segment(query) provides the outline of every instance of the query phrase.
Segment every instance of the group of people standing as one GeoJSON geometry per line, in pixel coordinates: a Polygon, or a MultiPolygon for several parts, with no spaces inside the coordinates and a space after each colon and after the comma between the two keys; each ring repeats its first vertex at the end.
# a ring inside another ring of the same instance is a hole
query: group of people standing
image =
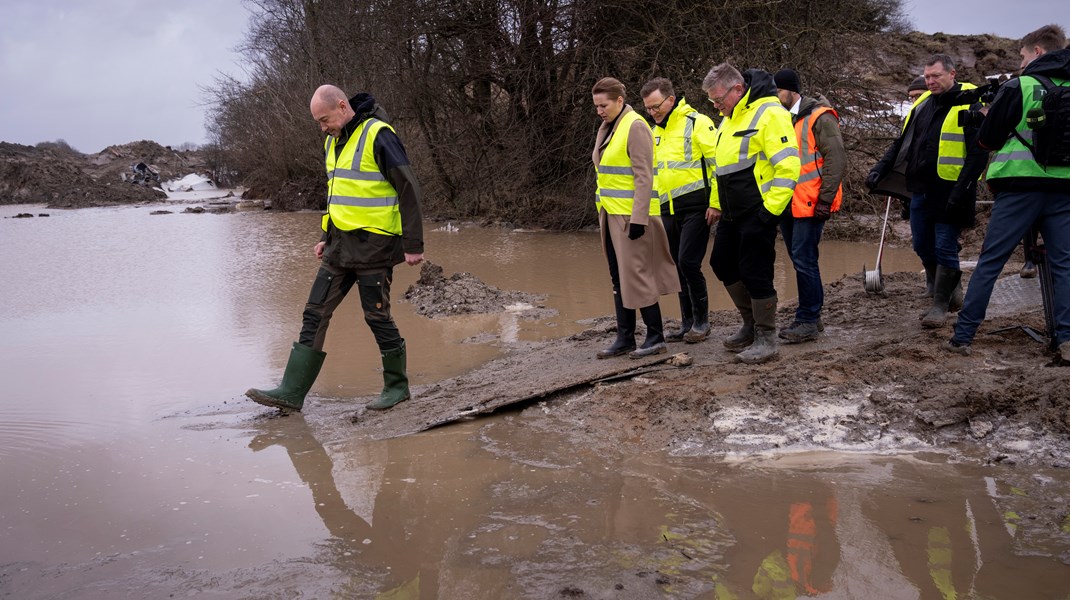
{"type": "MultiPolygon", "coordinates": [[[[601,120],[592,155],[597,174],[596,206],[603,250],[607,259],[615,304],[616,338],[597,358],[644,357],[666,352],[669,342],[701,343],[710,336],[709,293],[701,268],[711,230],[716,230],[709,264],[741,316],[741,328],[721,342],[741,363],[760,364],[777,356],[777,339],[803,343],[820,337],[823,293],[817,250],[827,219],[840,208],[846,157],[837,113],[822,96],[804,96],[798,73],[787,68],[773,74],[755,68],[741,72],[726,62],[712,67],[700,87],[722,118],[718,125],[676,94],[671,80],[652,79],[639,89],[650,123],[625,102],[625,84],[608,76],[592,87],[592,101],[601,120]],[[776,332],[777,292],[773,283],[776,238],[779,230],[795,269],[800,299],[792,323],[776,332]],[[664,332],[659,297],[677,293],[682,317],[678,330],[664,332]],[[637,309],[647,329],[643,342],[636,345],[637,309]]],[[[965,355],[985,312],[996,279],[1019,240],[1040,233],[1053,286],[1054,343],[1065,361],[1070,355],[1070,151],[1056,148],[1056,159],[1037,162],[1037,118],[1044,96],[1070,85],[1070,54],[1062,28],[1049,25],[1026,36],[1021,42],[1022,76],[1002,86],[980,124],[959,116],[973,108],[960,101],[961,92],[976,86],[955,81],[955,66],[949,55],[934,55],[925,66],[922,80],[902,132],[867,177],[866,184],[874,193],[896,187],[908,198],[914,249],[922,261],[933,306],[923,315],[922,324],[935,328],[962,307],[948,349],[965,355]],[[986,166],[996,201],[978,264],[963,299],[958,241],[962,228],[973,224],[977,183],[986,166]]],[[[333,312],[354,286],[382,357],[384,387],[366,407],[384,411],[410,398],[406,345],[390,313],[390,288],[396,264],[419,265],[423,259],[421,191],[403,146],[381,106],[366,92],[350,98],[335,85],[322,85],[310,100],[310,113],[323,132],[328,206],[313,253],[321,261],[281,383],[273,389],[250,389],[246,393],[255,403],[300,411],[326,357],[322,349],[333,312]]],[[[1069,93],[1065,113],[1050,115],[1046,137],[1070,112],[1069,93]]],[[[1070,127],[1064,136],[1059,143],[1070,147],[1070,127]]]]}
{"type": "Polygon", "coordinates": [[[716,228],[709,264],[743,318],[739,331],[722,341],[725,348],[749,365],[765,362],[777,356],[777,293],[773,284],[776,237],[779,229],[796,270],[800,298],[794,321],[778,333],[787,342],[812,341],[820,335],[823,291],[818,263],[818,247],[825,222],[842,202],[841,182],[846,161],[836,113],[823,98],[802,96],[799,74],[787,68],[772,75],[756,68],[741,72],[726,62],[712,68],[701,83],[707,98],[723,117],[719,126],[675,94],[672,82],[661,77],[648,81],[640,91],[651,125],[625,102],[625,85],[613,78],[601,78],[592,89],[593,103],[603,122],[598,131],[592,157],[597,173],[596,201],[602,244],[608,262],[616,310],[617,334],[611,345],[597,354],[602,359],[626,354],[636,359],[667,351],[666,342],[701,342],[709,336],[708,289],[701,269],[711,230],[716,228]],[[666,334],[663,330],[658,297],[677,292],[682,316],[680,329],[666,334]],[[635,312],[638,308],[646,326],[646,338],[637,348],[635,338],[635,312]]]}

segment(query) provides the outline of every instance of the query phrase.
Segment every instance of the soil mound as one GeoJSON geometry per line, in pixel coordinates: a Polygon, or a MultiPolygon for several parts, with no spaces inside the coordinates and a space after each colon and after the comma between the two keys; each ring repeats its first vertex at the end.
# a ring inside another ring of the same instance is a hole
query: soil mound
{"type": "Polygon", "coordinates": [[[135,176],[149,171],[161,181],[182,177],[192,172],[207,171],[207,162],[200,151],[177,151],[150,141],[139,141],[124,145],[110,146],[95,154],[83,154],[62,143],[46,143],[30,146],[0,142],[0,204],[38,203],[54,207],[73,208],[156,201],[167,197],[162,190],[155,189],[156,180],[146,181],[135,176]],[[140,173],[134,168],[142,164],[140,173]]]}
{"type": "Polygon", "coordinates": [[[443,268],[427,260],[422,266],[420,279],[406,291],[404,298],[414,305],[418,314],[432,318],[454,315],[496,313],[508,310],[520,313],[527,318],[543,318],[557,313],[540,305],[545,301],[545,296],[516,291],[503,291],[482,281],[467,272],[456,273],[447,278],[443,274],[443,268]]]}

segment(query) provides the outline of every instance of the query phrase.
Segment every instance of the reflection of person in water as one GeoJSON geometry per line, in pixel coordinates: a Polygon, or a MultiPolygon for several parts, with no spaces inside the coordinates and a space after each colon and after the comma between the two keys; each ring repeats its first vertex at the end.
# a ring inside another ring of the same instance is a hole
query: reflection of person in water
{"type": "Polygon", "coordinates": [[[342,544],[343,552],[336,557],[342,564],[336,565],[343,571],[353,571],[354,563],[364,569],[380,571],[386,566],[390,571],[385,577],[383,589],[395,593],[404,590],[405,597],[420,597],[420,586],[433,591],[436,587],[435,573],[422,573],[415,548],[410,547],[402,522],[405,515],[399,497],[400,490],[393,491],[390,486],[383,486],[376,495],[372,518],[374,526],[354,512],[346,503],[338,489],[333,472],[333,462],[323,446],[315,437],[302,415],[294,415],[290,418],[265,421],[260,427],[261,432],[250,441],[249,446],[255,453],[276,444],[285,448],[301,480],[309,486],[316,510],[332,537],[342,544]]]}

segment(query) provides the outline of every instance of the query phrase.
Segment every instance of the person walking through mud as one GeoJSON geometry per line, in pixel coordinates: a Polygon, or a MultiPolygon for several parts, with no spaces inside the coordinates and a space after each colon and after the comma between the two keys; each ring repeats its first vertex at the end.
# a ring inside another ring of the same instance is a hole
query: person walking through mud
{"type": "Polygon", "coordinates": [[[614,299],[617,331],[615,340],[609,347],[597,353],[599,359],[625,355],[638,358],[667,352],[658,297],[680,291],[680,284],[663,223],[659,217],[660,209],[653,188],[654,164],[653,136],[647,122],[624,101],[625,86],[615,78],[607,77],[599,80],[592,88],[592,98],[597,114],[603,121],[598,130],[592,156],[597,173],[596,204],[603,250],[608,263],[614,299]],[[635,343],[636,314],[638,308],[647,330],[645,340],[637,350],[635,343]]]}
{"type": "Polygon", "coordinates": [[[978,137],[980,147],[995,150],[986,178],[996,197],[979,259],[972,276],[951,338],[945,347],[956,353],[969,354],[971,343],[985,315],[995,282],[1018,242],[1034,227],[1038,227],[1044,241],[1046,262],[1051,275],[1052,287],[1054,332],[1048,332],[1063,361],[1070,362],[1070,158],[1065,145],[1070,133],[1070,92],[1062,91],[1063,112],[1043,107],[1043,97],[1056,91],[1053,86],[1070,87],[1070,49],[1064,48],[1066,37],[1063,29],[1056,25],[1048,25],[1026,35],[1021,41],[1022,75],[1002,85],[985,116],[978,137]],[[1039,158],[1056,149],[1043,147],[1053,133],[1063,155],[1041,163],[1039,158]],[[1029,122],[1037,120],[1039,114],[1044,115],[1045,127],[1035,131],[1029,122]]]}
{"type": "Polygon", "coordinates": [[[778,218],[790,203],[800,172],[799,150],[790,114],[778,101],[772,76],[763,70],[751,69],[742,74],[727,62],[711,68],[701,85],[709,100],[724,116],[717,130],[712,205],[707,211],[707,222],[717,225],[710,261],[713,272],[725,287],[743,320],[741,329],[722,343],[727,350],[737,352],[736,359],[749,365],[765,362],[777,356],[776,327],[777,294],[773,281],[778,218]]]}
{"type": "Polygon", "coordinates": [[[403,262],[412,266],[422,263],[424,250],[420,201],[421,190],[400,139],[388,123],[385,111],[368,92],[349,98],[335,85],[322,85],[314,92],[309,110],[322,131],[328,134],[324,147],[328,184],[328,209],[322,220],[323,237],[314,247],[314,255],[322,261],[305,307],[299,340],[293,344],[281,385],[271,390],[250,389],[245,394],[258,404],[299,411],[327,356],[322,349],[333,312],[356,283],[365,318],[380,350],[385,384],[378,398],[366,404],[369,409],[384,410],[410,398],[405,342],[391,317],[389,296],[394,266],[403,262]]]}
{"type": "Polygon", "coordinates": [[[923,327],[938,327],[944,324],[948,313],[959,310],[962,298],[959,237],[962,230],[972,226],[975,218],[976,184],[987,163],[987,153],[976,144],[977,127],[970,123],[960,124],[959,114],[971,107],[959,100],[959,91],[976,88],[973,84],[957,82],[954,62],[947,54],[936,54],[930,58],[923,71],[928,90],[913,105],[904,122],[902,132],[869,173],[865,182],[868,189],[876,193],[890,186],[889,180],[904,177],[906,190],[896,194],[910,197],[910,220],[914,251],[920,258],[926,273],[927,292],[932,289],[933,305],[922,317],[923,327]]]}
{"type": "Polygon", "coordinates": [[[710,118],[691,107],[683,97],[676,98],[672,82],[665,78],[655,78],[645,83],[639,92],[646,110],[654,123],[656,171],[655,179],[661,202],[660,212],[668,237],[671,255],[676,264],[681,286],[679,297],[681,316],[680,330],[665,335],[666,341],[696,343],[705,340],[710,333],[707,284],[701,269],[710,237],[710,225],[704,217],[710,205],[711,192],[710,181],[713,175],[715,143],[715,126],[710,118]]]}
{"type": "Polygon", "coordinates": [[[824,300],[824,294],[819,265],[819,246],[825,223],[841,206],[843,193],[841,183],[846,166],[846,155],[840,130],[838,114],[823,96],[816,97],[802,96],[798,73],[791,69],[781,69],[774,76],[778,99],[791,114],[800,151],[800,176],[792,197],[790,208],[782,213],[779,226],[795,271],[798,290],[798,304],[793,322],[778,333],[780,338],[793,343],[816,340],[823,328],[820,321],[824,300]]]}

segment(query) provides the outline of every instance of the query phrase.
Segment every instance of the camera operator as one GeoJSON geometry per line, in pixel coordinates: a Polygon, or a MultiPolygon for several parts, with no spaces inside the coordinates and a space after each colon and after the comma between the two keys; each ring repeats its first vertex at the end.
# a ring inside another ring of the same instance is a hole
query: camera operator
{"type": "Polygon", "coordinates": [[[895,186],[889,181],[905,177],[905,188],[910,195],[910,219],[914,250],[921,260],[926,272],[927,290],[932,287],[933,305],[921,318],[925,327],[940,327],[944,322],[949,310],[957,310],[961,302],[959,251],[959,236],[962,229],[973,225],[975,216],[976,184],[987,162],[987,153],[976,145],[977,127],[972,123],[960,124],[960,114],[970,107],[959,98],[960,91],[977,89],[973,84],[956,82],[954,63],[948,54],[938,54],[931,57],[924,69],[923,75],[928,89],[911,108],[900,135],[870,172],[866,180],[867,187],[875,193],[895,186]]]}
{"type": "Polygon", "coordinates": [[[1023,70],[1020,77],[1004,84],[987,112],[978,137],[981,147],[995,151],[986,178],[995,195],[995,202],[979,259],[970,281],[964,304],[954,328],[954,335],[945,347],[956,353],[967,354],[978,327],[984,319],[995,281],[1018,243],[1032,226],[1038,226],[1043,237],[1052,284],[1054,332],[1048,332],[1063,361],[1070,361],[1070,165],[1040,165],[1035,155],[1037,137],[1029,124],[1040,110],[1045,87],[1036,76],[1046,77],[1056,86],[1070,86],[1070,49],[1063,49],[1067,39],[1062,28],[1056,25],[1047,25],[1025,36],[1020,43],[1023,70]]]}

